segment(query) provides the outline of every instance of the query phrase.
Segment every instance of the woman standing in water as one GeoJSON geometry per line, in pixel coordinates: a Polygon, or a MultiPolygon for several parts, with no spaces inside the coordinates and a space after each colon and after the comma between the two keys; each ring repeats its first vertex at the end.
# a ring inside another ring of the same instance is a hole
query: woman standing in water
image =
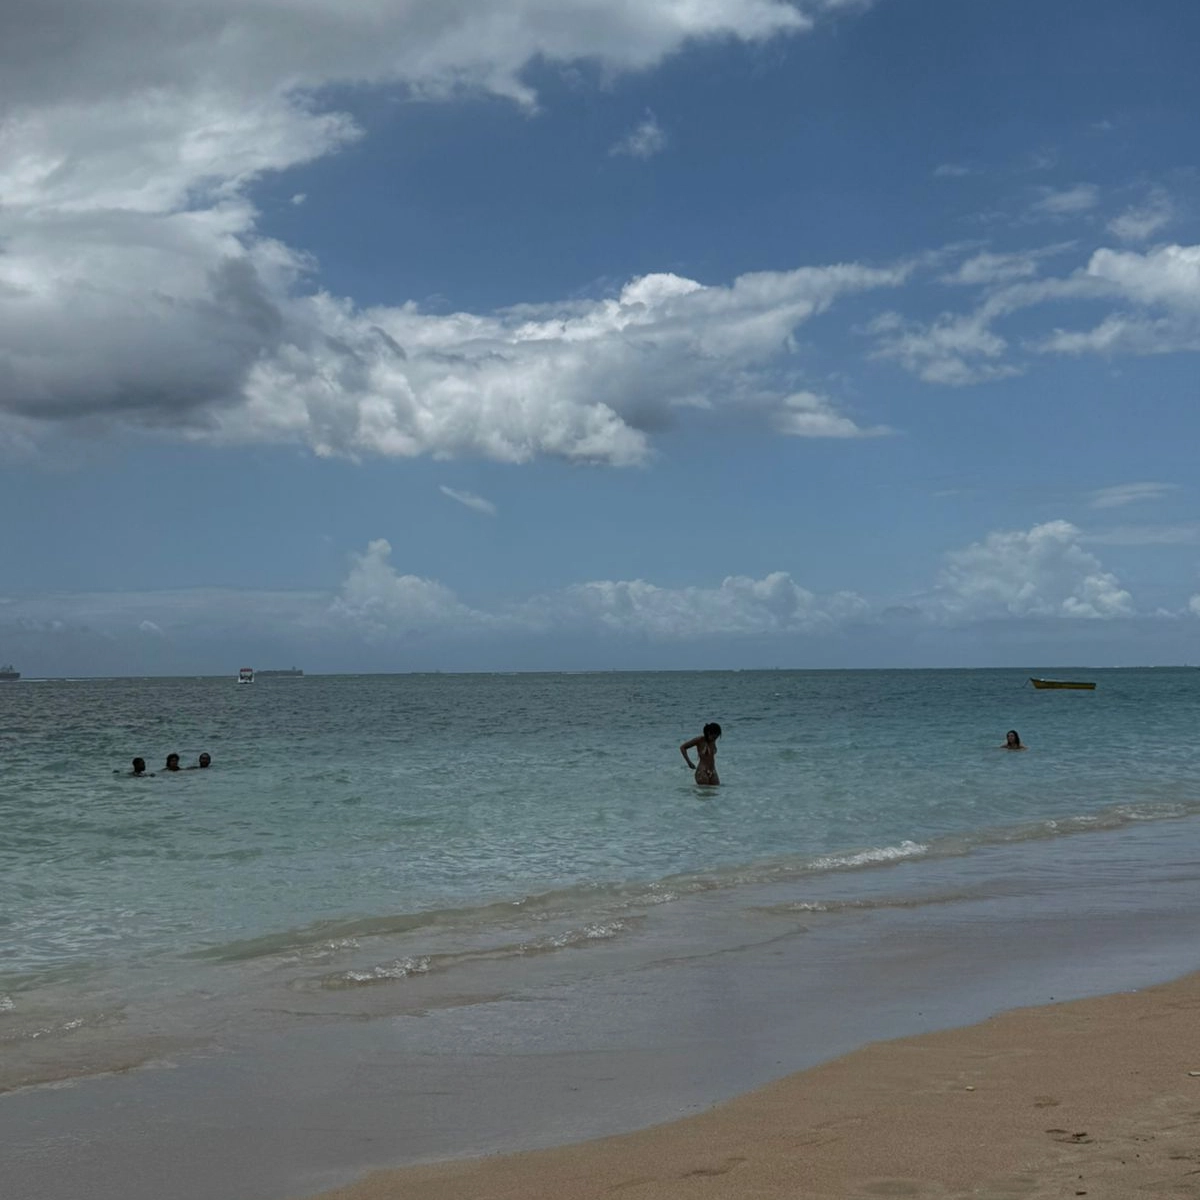
{"type": "Polygon", "coordinates": [[[716,744],[721,735],[721,726],[716,723],[709,723],[704,726],[702,735],[680,745],[680,749],[689,769],[693,769],[696,784],[703,786],[718,786],[720,782],[715,766],[716,744]],[[696,751],[698,762],[694,765],[688,753],[693,747],[696,751]]]}

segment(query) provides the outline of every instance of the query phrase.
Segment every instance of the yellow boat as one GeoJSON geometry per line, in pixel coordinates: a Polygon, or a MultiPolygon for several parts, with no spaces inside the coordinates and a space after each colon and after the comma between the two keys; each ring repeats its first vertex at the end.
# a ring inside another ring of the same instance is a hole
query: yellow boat
{"type": "Polygon", "coordinates": [[[1032,677],[1030,681],[1036,689],[1059,689],[1094,690],[1096,686],[1095,682],[1085,681],[1070,681],[1050,680],[1032,677]]]}

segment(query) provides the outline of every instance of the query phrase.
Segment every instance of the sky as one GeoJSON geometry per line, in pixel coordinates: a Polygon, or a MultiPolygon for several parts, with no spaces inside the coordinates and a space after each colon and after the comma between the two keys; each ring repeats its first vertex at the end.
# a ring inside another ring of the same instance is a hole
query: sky
{"type": "Polygon", "coordinates": [[[10,0],[0,10],[0,661],[33,675],[235,673],[239,665],[341,671],[1116,665],[1200,663],[1200,513],[1193,462],[1200,439],[1200,165],[1198,161],[1200,5],[1173,0],[454,0],[10,0]]]}

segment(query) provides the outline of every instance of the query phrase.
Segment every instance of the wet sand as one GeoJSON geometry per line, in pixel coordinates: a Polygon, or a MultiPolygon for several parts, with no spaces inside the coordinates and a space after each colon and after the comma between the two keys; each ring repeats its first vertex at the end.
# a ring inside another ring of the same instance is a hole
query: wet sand
{"type": "Polygon", "coordinates": [[[721,1198],[844,1200],[890,1197],[967,1200],[1047,1200],[1085,1195],[1093,1200],[1131,1200],[1136,1196],[1200,1197],[1200,973],[1140,991],[1007,1012],[974,1026],[870,1045],[837,1060],[800,1072],[693,1117],[633,1133],[567,1147],[381,1172],[323,1196],[323,1200],[578,1200],[618,1196],[628,1200],[711,1200],[721,1198]]]}

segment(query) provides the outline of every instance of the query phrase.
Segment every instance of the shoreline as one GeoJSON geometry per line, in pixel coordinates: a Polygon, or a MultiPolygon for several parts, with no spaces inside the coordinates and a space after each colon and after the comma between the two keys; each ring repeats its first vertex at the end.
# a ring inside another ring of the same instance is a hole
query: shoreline
{"type": "MultiPolygon", "coordinates": [[[[1189,838],[1200,848],[1200,809],[1141,819],[1129,806],[1112,806],[1086,817],[1071,817],[862,850],[833,851],[790,860],[779,858],[644,881],[571,887],[509,899],[490,899],[473,907],[348,918],[291,931],[193,951],[160,966],[135,999],[127,964],[58,991],[57,1007],[13,1003],[0,984],[0,1094],[134,1070],[208,1045],[234,1014],[244,1030],[253,1012],[280,1011],[281,999],[303,993],[309,1014],[399,1016],[445,1004],[456,1008],[476,993],[471,967],[510,961],[526,973],[532,958],[564,956],[585,948],[593,961],[607,957],[600,945],[611,942],[617,969],[628,968],[650,917],[662,924],[674,911],[729,906],[795,932],[894,908],[956,909],[1009,903],[1040,883],[1019,876],[1021,856],[1046,858],[1065,851],[1061,838],[1073,839],[1072,854],[1082,858],[1107,839],[1139,834],[1171,838],[1171,829],[1191,828],[1189,838]],[[415,994],[404,999],[387,984],[407,985],[415,994]],[[475,914],[492,917],[492,924],[455,920],[475,914]],[[196,960],[209,969],[207,977],[187,973],[196,960]]],[[[709,949],[741,949],[744,929],[718,928],[710,922],[704,931],[709,949]]],[[[671,958],[678,943],[694,945],[694,936],[677,930],[649,956],[671,958]]],[[[485,996],[508,994],[521,986],[511,976],[483,991],[485,996]]]]}
{"type": "MultiPolygon", "coordinates": [[[[473,960],[469,968],[331,991],[261,988],[246,995],[253,1021],[218,1028],[208,1045],[165,1055],[142,1069],[0,1094],[0,1153],[13,1194],[39,1200],[291,1200],[353,1185],[372,1170],[570,1146],[655,1128],[745,1097],[873,1043],[968,1026],[1009,1010],[1152,987],[1198,969],[1194,916],[1200,904],[1200,820],[1100,831],[1076,842],[1068,859],[1054,843],[1018,843],[935,864],[901,863],[874,877],[885,905],[841,908],[842,899],[864,900],[864,879],[829,877],[798,892],[792,884],[758,884],[737,893],[702,893],[657,909],[627,936],[529,958],[473,960]],[[956,898],[931,903],[892,903],[935,883],[956,898]],[[962,896],[956,884],[984,885],[986,893],[962,896]]],[[[717,1171],[723,1160],[686,1169],[717,1171]]]]}
{"type": "Polygon", "coordinates": [[[321,1193],[319,1200],[456,1200],[485,1195],[491,1200],[596,1200],[615,1192],[648,1200],[706,1200],[715,1196],[818,1200],[886,1197],[1050,1200],[1064,1195],[1123,1200],[1141,1191],[1196,1197],[1200,1191],[1200,971],[1142,990],[1007,1011],[971,1026],[867,1045],[840,1058],[791,1075],[694,1116],[631,1133],[573,1145],[377,1172],[349,1186],[321,1193]]]}

